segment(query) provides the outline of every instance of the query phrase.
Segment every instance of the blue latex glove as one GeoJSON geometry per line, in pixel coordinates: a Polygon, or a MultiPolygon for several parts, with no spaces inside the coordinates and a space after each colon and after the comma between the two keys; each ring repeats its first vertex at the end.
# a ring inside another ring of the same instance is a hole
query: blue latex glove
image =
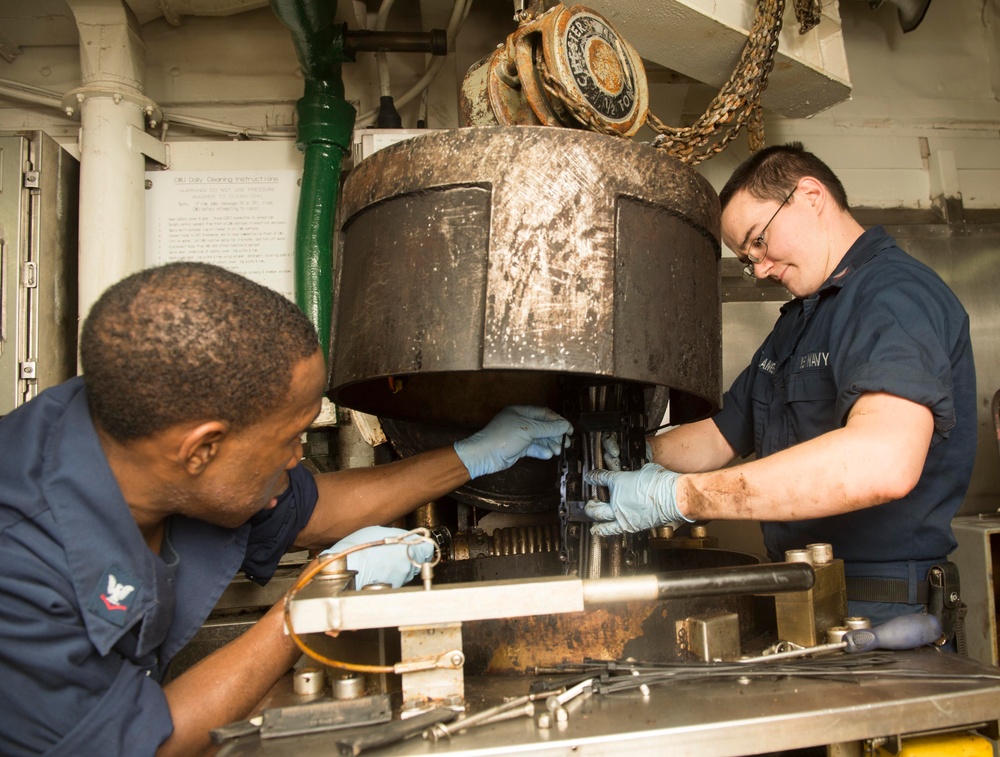
{"type": "Polygon", "coordinates": [[[572,433],[572,428],[568,421],[549,409],[535,406],[509,406],[500,411],[484,428],[468,438],[455,443],[453,447],[472,478],[498,472],[508,468],[524,456],[548,460],[563,450],[565,435],[572,433]]]}
{"type": "Polygon", "coordinates": [[[591,500],[585,505],[585,513],[598,523],[591,527],[591,533],[601,536],[617,535],[627,532],[637,532],[664,525],[672,525],[682,522],[693,522],[679,511],[676,501],[676,490],[678,474],[654,463],[648,463],[637,471],[592,470],[584,477],[587,483],[608,487],[611,501],[607,503],[591,500]]]}
{"type": "MultiPolygon", "coordinates": [[[[621,458],[620,447],[616,433],[610,433],[602,438],[602,445],[604,452],[602,456],[605,463],[605,467],[611,471],[621,471],[621,458]]],[[[645,453],[647,462],[652,462],[653,454],[651,446],[647,438],[645,442],[645,453]]]]}
{"type": "MultiPolygon", "coordinates": [[[[434,556],[434,547],[426,541],[411,545],[403,544],[389,544],[362,550],[350,554],[346,557],[348,569],[356,571],[355,584],[357,589],[372,583],[388,583],[397,589],[414,578],[418,571],[418,567],[412,564],[407,552],[418,562],[430,562],[434,556]]],[[[320,553],[320,557],[336,554],[350,547],[381,540],[387,537],[401,537],[409,533],[402,529],[374,526],[361,529],[340,540],[330,548],[320,553]]]]}

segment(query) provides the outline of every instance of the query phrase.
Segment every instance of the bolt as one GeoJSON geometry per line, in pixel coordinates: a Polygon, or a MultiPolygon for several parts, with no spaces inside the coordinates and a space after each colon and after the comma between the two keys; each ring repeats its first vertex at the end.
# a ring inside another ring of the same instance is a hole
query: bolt
{"type": "Polygon", "coordinates": [[[454,667],[460,667],[464,664],[464,659],[463,655],[457,653],[452,655],[451,662],[454,667]]]}
{"type": "Polygon", "coordinates": [[[74,108],[70,107],[65,107],[65,112],[67,116],[71,117],[73,116],[75,112],[74,108]]]}
{"type": "Polygon", "coordinates": [[[548,712],[544,712],[537,715],[536,720],[536,726],[539,728],[546,729],[551,728],[552,722],[552,715],[548,712]]]}

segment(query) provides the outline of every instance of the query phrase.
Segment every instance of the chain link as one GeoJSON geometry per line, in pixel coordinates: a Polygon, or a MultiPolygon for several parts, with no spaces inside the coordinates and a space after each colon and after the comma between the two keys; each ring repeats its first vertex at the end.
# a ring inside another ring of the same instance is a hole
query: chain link
{"type": "Polygon", "coordinates": [[[820,23],[822,10],[822,0],[794,0],[795,12],[796,18],[800,25],[799,33],[804,34],[820,23]]]}
{"type": "Polygon", "coordinates": [[[686,127],[669,127],[652,113],[647,117],[647,124],[659,134],[654,141],[655,146],[691,165],[695,165],[721,152],[739,133],[743,126],[747,126],[751,150],[759,149],[764,143],[760,104],[774,62],[785,4],[784,0],[758,0],[752,28],[736,69],[703,114],[693,125],[686,127]],[[710,145],[709,140],[721,131],[721,135],[710,145]]]}

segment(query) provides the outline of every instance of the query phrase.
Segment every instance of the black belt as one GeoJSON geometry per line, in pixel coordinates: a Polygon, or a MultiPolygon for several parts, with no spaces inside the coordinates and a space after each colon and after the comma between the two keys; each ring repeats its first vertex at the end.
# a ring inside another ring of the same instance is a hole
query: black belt
{"type": "MultiPolygon", "coordinates": [[[[911,603],[910,596],[910,583],[905,579],[871,578],[846,578],[846,585],[847,600],[855,601],[901,603],[911,603]]],[[[926,580],[916,583],[916,604],[927,604],[929,599],[929,584],[926,580]]]]}

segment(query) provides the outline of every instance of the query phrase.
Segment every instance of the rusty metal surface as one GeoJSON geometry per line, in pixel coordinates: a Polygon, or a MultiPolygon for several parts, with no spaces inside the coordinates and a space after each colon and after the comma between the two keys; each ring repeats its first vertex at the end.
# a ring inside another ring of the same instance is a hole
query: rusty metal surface
{"type": "Polygon", "coordinates": [[[567,111],[562,121],[568,125],[581,124],[596,132],[624,136],[634,135],[645,122],[648,112],[648,88],[644,67],[638,54],[606,18],[583,6],[556,9],[538,19],[543,55],[535,63],[553,111],[567,111]]]}
{"type": "MultiPolygon", "coordinates": [[[[559,126],[556,118],[542,101],[536,101],[534,105],[545,119],[543,123],[526,97],[517,72],[507,53],[507,48],[501,46],[472,66],[467,73],[460,88],[460,109],[464,126],[531,125],[542,125],[559,126]]],[[[529,69],[529,85],[535,80],[535,73],[529,69]]],[[[541,86],[535,82],[535,89],[541,86]]]]}
{"type": "Polygon", "coordinates": [[[600,606],[578,613],[469,622],[463,625],[463,639],[467,671],[472,675],[520,672],[531,672],[534,667],[547,667],[565,663],[580,663],[586,658],[615,660],[629,657],[654,662],[663,662],[685,658],[684,639],[678,639],[678,625],[691,616],[722,610],[736,613],[740,620],[741,634],[745,639],[764,630],[754,625],[753,597],[723,597],[706,599],[670,600],[653,603],[630,602],[600,606]]]}
{"type": "MultiPolygon", "coordinates": [[[[656,602],[626,602],[598,605],[579,613],[466,622],[463,626],[463,643],[467,672],[471,675],[530,672],[533,667],[548,667],[563,663],[580,663],[584,658],[617,659],[629,657],[649,661],[664,662],[686,657],[688,641],[683,631],[685,618],[709,613],[730,612],[737,614],[740,640],[747,641],[773,628],[773,598],[726,595],[685,599],[673,598],[656,602]]],[[[727,550],[678,548],[654,551],[649,569],[656,572],[750,565],[760,563],[756,556],[727,550]]],[[[488,559],[466,561],[486,568],[493,564],[497,578],[513,578],[516,561],[488,559]]],[[[534,569],[544,572],[547,562],[538,560],[534,569]]]]}
{"type": "Polygon", "coordinates": [[[354,168],[342,195],[342,233],[335,304],[331,387],[336,402],[384,417],[471,427],[485,422],[506,403],[531,402],[558,407],[561,373],[671,387],[671,398],[691,407],[690,416],[704,416],[717,409],[721,396],[721,310],[719,294],[719,203],[709,182],[678,161],[653,148],[589,132],[542,127],[497,127],[450,130],[403,142],[376,153],[354,168]]]}

